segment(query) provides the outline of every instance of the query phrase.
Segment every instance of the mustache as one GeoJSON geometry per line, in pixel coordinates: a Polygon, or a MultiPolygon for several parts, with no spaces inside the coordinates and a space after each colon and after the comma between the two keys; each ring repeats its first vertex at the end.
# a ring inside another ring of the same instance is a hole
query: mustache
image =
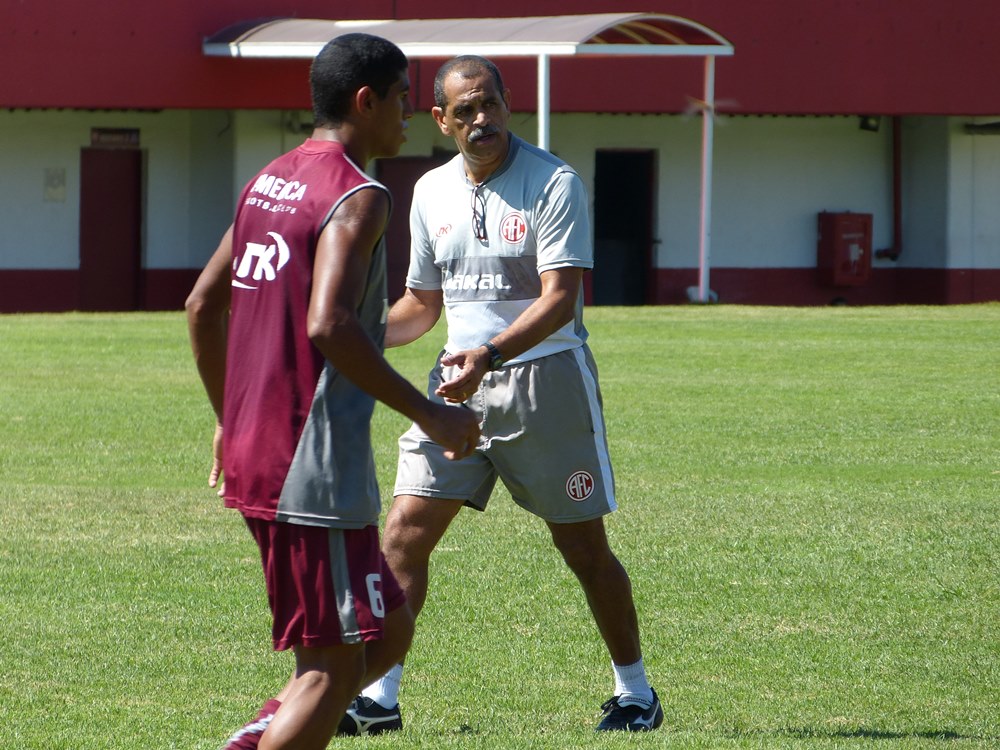
{"type": "Polygon", "coordinates": [[[470,133],[468,137],[468,142],[473,143],[485,137],[499,134],[499,128],[492,125],[488,125],[480,127],[474,128],[470,133]]]}

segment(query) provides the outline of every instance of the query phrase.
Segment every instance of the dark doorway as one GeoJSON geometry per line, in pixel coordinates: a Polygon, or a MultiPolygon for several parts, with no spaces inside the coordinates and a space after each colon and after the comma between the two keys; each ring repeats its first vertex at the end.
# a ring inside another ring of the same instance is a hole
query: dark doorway
{"type": "Polygon", "coordinates": [[[409,229],[409,213],[414,184],[425,172],[448,161],[455,154],[437,151],[429,157],[399,157],[377,161],[376,179],[388,188],[392,195],[393,207],[386,233],[387,257],[388,296],[390,304],[400,298],[404,292],[406,275],[409,264],[410,234],[409,229]]]}
{"type": "Polygon", "coordinates": [[[80,241],[80,310],[124,311],[138,309],[141,259],[142,195],[142,150],[129,148],[83,148],[81,154],[80,241]]]}
{"type": "Polygon", "coordinates": [[[595,266],[592,282],[594,305],[640,305],[652,300],[651,278],[653,240],[652,231],[655,190],[655,152],[651,150],[597,150],[596,155],[594,201],[595,266]]]}

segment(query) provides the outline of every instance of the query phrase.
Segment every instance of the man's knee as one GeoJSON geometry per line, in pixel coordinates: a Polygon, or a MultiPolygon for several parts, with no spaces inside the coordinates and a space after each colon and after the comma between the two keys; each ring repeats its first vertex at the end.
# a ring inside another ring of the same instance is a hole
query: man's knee
{"type": "Polygon", "coordinates": [[[616,570],[621,568],[620,564],[610,548],[603,526],[603,518],[587,522],[567,524],[550,524],[553,542],[568,566],[578,577],[587,578],[612,569],[616,570]]]}
{"type": "Polygon", "coordinates": [[[589,548],[583,545],[571,545],[559,549],[567,565],[578,577],[586,579],[612,573],[618,574],[625,571],[611,550],[607,546],[595,548],[589,548]]]}
{"type": "Polygon", "coordinates": [[[296,664],[296,680],[302,680],[301,686],[324,692],[334,691],[341,685],[350,685],[355,681],[360,682],[364,675],[366,668],[365,648],[358,644],[311,648],[299,646],[294,649],[296,664]]]}
{"type": "Polygon", "coordinates": [[[409,647],[415,631],[415,616],[409,603],[403,603],[402,605],[387,613],[385,618],[384,639],[395,647],[405,652],[409,647]]]}
{"type": "Polygon", "coordinates": [[[461,506],[461,501],[450,501],[403,495],[396,498],[387,515],[382,544],[384,553],[391,566],[395,563],[428,559],[434,548],[461,506]]]}

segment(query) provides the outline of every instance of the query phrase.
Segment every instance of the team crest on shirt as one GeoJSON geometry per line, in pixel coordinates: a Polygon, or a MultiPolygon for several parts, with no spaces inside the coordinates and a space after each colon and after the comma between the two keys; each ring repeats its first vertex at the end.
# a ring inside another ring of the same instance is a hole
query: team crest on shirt
{"type": "Polygon", "coordinates": [[[527,225],[523,215],[519,212],[512,212],[504,216],[500,224],[500,233],[505,242],[512,244],[517,244],[523,241],[527,232],[527,225]]]}
{"type": "Polygon", "coordinates": [[[589,472],[580,470],[576,472],[569,477],[566,483],[566,493],[574,502],[582,502],[589,498],[595,489],[595,482],[593,477],[589,472]]]}

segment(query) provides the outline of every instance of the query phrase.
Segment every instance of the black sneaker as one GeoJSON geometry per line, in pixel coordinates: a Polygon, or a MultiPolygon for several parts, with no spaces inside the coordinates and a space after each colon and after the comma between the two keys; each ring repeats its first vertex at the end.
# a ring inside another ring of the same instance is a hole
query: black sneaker
{"type": "Polygon", "coordinates": [[[338,727],[337,736],[346,736],[373,735],[402,729],[402,724],[400,710],[398,704],[392,708],[386,709],[372,699],[362,696],[357,696],[348,708],[338,727]]]}
{"type": "Polygon", "coordinates": [[[653,689],[653,702],[648,708],[635,703],[628,703],[622,707],[619,702],[620,696],[615,696],[605,702],[601,707],[605,715],[595,731],[627,731],[636,732],[653,730],[660,726],[663,720],[664,714],[656,692],[653,689]]]}

